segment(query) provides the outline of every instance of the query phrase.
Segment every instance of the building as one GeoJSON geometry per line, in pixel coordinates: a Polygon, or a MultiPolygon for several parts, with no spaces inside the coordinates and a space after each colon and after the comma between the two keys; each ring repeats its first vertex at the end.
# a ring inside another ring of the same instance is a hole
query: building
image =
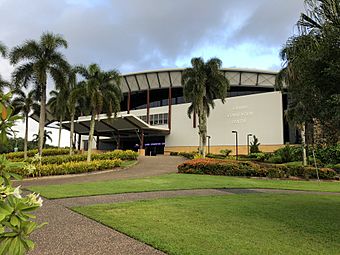
{"type": "MultiPolygon", "coordinates": [[[[146,155],[152,155],[166,153],[173,151],[197,151],[199,138],[196,118],[189,119],[187,112],[189,104],[184,102],[181,80],[181,75],[184,69],[176,68],[133,73],[122,75],[121,86],[124,97],[121,104],[121,112],[113,119],[108,119],[103,113],[96,122],[94,147],[99,150],[105,150],[118,148],[125,149],[143,149],[146,155]]],[[[283,117],[283,112],[287,105],[287,97],[274,89],[276,72],[242,69],[221,69],[225,76],[229,79],[231,87],[225,104],[218,100],[208,119],[208,133],[211,152],[217,152],[226,148],[234,150],[236,141],[233,131],[237,131],[240,154],[247,152],[247,137],[251,134],[258,136],[262,151],[272,151],[280,147],[287,142],[296,143],[295,129],[290,128],[283,117]]],[[[78,147],[86,149],[90,123],[90,117],[79,117],[75,124],[75,132],[77,133],[78,147]]],[[[70,122],[64,122],[62,127],[69,130],[70,122]]]]}

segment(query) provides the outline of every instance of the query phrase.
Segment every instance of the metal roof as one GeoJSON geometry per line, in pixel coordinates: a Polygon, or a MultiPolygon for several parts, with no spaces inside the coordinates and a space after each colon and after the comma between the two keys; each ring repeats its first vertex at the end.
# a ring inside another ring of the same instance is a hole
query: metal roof
{"type": "MultiPolygon", "coordinates": [[[[181,87],[182,72],[186,69],[184,68],[173,68],[169,69],[163,69],[123,74],[121,80],[121,88],[123,93],[141,91],[150,89],[154,89],[174,87],[181,87]]],[[[220,69],[228,79],[231,86],[251,86],[270,87],[274,87],[275,83],[275,78],[278,72],[272,71],[267,71],[252,69],[226,68],[220,69]]]]}

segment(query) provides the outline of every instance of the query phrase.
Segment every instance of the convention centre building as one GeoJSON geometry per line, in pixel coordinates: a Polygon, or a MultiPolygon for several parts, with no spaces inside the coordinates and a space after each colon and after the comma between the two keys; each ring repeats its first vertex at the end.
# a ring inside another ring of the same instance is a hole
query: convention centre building
{"type": "MultiPolygon", "coordinates": [[[[109,119],[105,114],[100,115],[95,126],[95,136],[93,144],[94,149],[101,150],[110,150],[118,148],[139,150],[147,155],[166,154],[171,152],[196,151],[199,143],[197,118],[193,115],[190,119],[186,113],[190,103],[185,102],[181,80],[183,68],[165,69],[124,74],[121,79],[121,88],[124,98],[121,103],[121,109],[116,118],[109,119]]],[[[274,88],[277,72],[226,68],[221,70],[230,82],[230,88],[224,105],[220,100],[216,100],[215,108],[211,110],[208,120],[208,130],[209,152],[216,153],[223,149],[231,149],[235,154],[236,132],[240,154],[247,154],[247,143],[252,141],[252,135],[256,136],[261,144],[259,148],[263,151],[272,151],[287,143],[296,143],[296,136],[295,129],[290,127],[284,118],[284,111],[287,107],[287,96],[274,88]]],[[[81,149],[87,149],[90,120],[89,115],[77,118],[75,125],[75,131],[77,135],[77,146],[81,149]]],[[[63,128],[70,130],[70,122],[63,122],[63,128]]]]}

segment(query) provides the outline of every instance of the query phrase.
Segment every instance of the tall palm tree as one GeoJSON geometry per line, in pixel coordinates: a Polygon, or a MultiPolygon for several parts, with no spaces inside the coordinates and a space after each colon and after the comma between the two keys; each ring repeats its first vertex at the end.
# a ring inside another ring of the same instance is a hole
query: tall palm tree
{"type": "MultiPolygon", "coordinates": [[[[327,72],[331,65],[328,63],[325,71],[322,63],[329,61],[322,55],[318,54],[328,46],[333,44],[332,40],[335,36],[335,45],[337,45],[339,40],[340,26],[340,0],[305,0],[306,8],[306,13],[302,13],[297,24],[300,34],[289,38],[280,53],[280,56],[284,64],[283,68],[279,73],[276,80],[276,85],[279,89],[283,88],[284,81],[288,89],[289,103],[287,113],[288,119],[295,124],[301,133],[303,153],[303,164],[307,165],[306,148],[306,123],[313,123],[317,120],[316,116],[320,116],[320,113],[324,111],[324,106],[321,102],[330,99],[333,92],[330,86],[325,87],[322,80],[322,74],[327,72]],[[313,66],[316,66],[319,72],[317,80],[311,74],[313,66]]],[[[328,75],[326,83],[329,85],[334,78],[328,75]]],[[[336,54],[333,49],[331,54],[336,54]]]]}
{"type": "Polygon", "coordinates": [[[214,109],[214,99],[221,99],[224,104],[229,85],[229,81],[220,70],[222,65],[222,61],[216,58],[212,58],[205,63],[202,58],[193,58],[191,61],[192,67],[185,69],[182,75],[182,81],[184,96],[186,101],[192,103],[188,109],[188,115],[190,119],[192,114],[197,114],[199,122],[200,150],[200,154],[205,158],[205,150],[207,134],[207,118],[210,113],[210,107],[214,109]]]}
{"type": "Polygon", "coordinates": [[[69,90],[68,91],[67,102],[67,106],[68,112],[70,116],[70,149],[69,154],[72,155],[73,153],[74,143],[73,145],[74,138],[73,140],[74,132],[74,122],[77,108],[79,105],[79,100],[81,99],[83,86],[82,85],[83,82],[77,83],[76,74],[76,69],[72,68],[69,73],[68,76],[68,82],[67,80],[69,90]]]}
{"type": "Polygon", "coordinates": [[[39,41],[29,40],[24,43],[23,44],[12,49],[10,53],[10,58],[11,64],[20,64],[13,73],[14,83],[22,86],[27,87],[29,83],[33,83],[39,97],[40,105],[39,136],[40,134],[38,148],[40,156],[42,155],[43,141],[43,137],[46,117],[46,102],[47,94],[46,96],[47,79],[49,75],[55,83],[57,87],[65,83],[65,76],[69,69],[69,65],[65,58],[59,50],[61,48],[67,48],[67,42],[62,36],[51,33],[43,33],[39,41]]]}
{"type": "Polygon", "coordinates": [[[90,64],[87,68],[83,66],[79,66],[76,68],[78,73],[84,77],[86,81],[85,85],[83,89],[83,95],[89,100],[91,113],[91,118],[89,135],[87,161],[91,161],[92,144],[94,132],[96,116],[98,116],[104,109],[108,117],[112,117],[112,114],[116,115],[117,112],[120,111],[120,103],[122,99],[122,93],[120,87],[120,76],[118,71],[114,70],[109,71],[105,71],[101,70],[97,64],[90,64]]]}
{"type": "Polygon", "coordinates": [[[58,148],[60,148],[61,136],[62,127],[62,123],[67,113],[67,98],[69,94],[69,93],[68,89],[64,88],[58,91],[54,90],[53,89],[50,93],[50,97],[51,96],[48,102],[48,106],[49,106],[53,116],[59,120],[59,131],[58,144],[58,148]]]}
{"type": "MultiPolygon", "coordinates": [[[[7,48],[0,40],[0,55],[5,58],[7,55],[7,48]]],[[[10,83],[6,82],[8,81],[3,80],[1,76],[0,77],[0,93],[2,92],[3,88],[8,87],[10,87],[10,83]]]]}
{"type": "Polygon", "coordinates": [[[28,137],[28,133],[29,123],[28,124],[29,117],[29,113],[34,109],[38,108],[39,106],[35,100],[35,93],[34,91],[30,91],[30,92],[26,94],[21,90],[14,91],[17,95],[18,96],[14,98],[12,102],[13,106],[17,112],[21,112],[23,114],[25,122],[25,128],[24,149],[24,157],[26,160],[27,156],[28,137]]]}

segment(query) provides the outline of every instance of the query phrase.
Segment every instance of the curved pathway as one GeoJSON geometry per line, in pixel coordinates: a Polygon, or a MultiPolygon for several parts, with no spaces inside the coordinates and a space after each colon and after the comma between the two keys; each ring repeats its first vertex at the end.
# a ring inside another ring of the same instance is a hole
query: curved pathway
{"type": "Polygon", "coordinates": [[[132,166],[125,169],[121,169],[119,168],[108,171],[97,172],[91,173],[72,175],[57,176],[45,177],[33,178],[29,178],[19,182],[21,186],[28,187],[26,186],[45,185],[61,184],[72,183],[77,183],[88,182],[103,181],[113,179],[135,178],[139,178],[160,175],[170,173],[177,173],[177,166],[185,161],[186,159],[181,157],[169,156],[152,156],[150,157],[139,157],[137,164],[132,166]]]}

